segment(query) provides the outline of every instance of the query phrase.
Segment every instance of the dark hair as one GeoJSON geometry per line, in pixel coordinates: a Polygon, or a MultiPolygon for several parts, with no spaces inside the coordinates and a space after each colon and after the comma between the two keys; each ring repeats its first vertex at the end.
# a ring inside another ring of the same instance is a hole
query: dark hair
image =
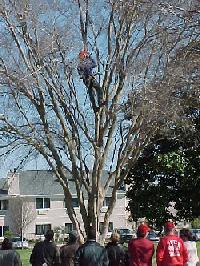
{"type": "Polygon", "coordinates": [[[4,250],[8,250],[12,249],[12,243],[8,238],[4,238],[4,240],[3,240],[1,249],[4,250]]]}
{"type": "Polygon", "coordinates": [[[96,231],[95,230],[91,225],[88,229],[88,234],[87,235],[88,239],[91,239],[96,240],[96,231]]]}
{"type": "Polygon", "coordinates": [[[111,241],[115,243],[119,242],[120,238],[120,234],[116,233],[118,232],[113,232],[111,236],[111,241]]]}
{"type": "Polygon", "coordinates": [[[53,230],[47,230],[46,235],[45,233],[45,238],[48,242],[49,241],[53,240],[54,234],[53,230]]]}
{"type": "Polygon", "coordinates": [[[145,236],[145,234],[140,232],[137,230],[136,234],[137,236],[137,238],[144,238],[145,236]]]}
{"type": "Polygon", "coordinates": [[[74,243],[78,240],[79,240],[79,236],[77,232],[78,231],[73,231],[69,233],[69,244],[73,244],[74,243]]]}
{"type": "Polygon", "coordinates": [[[192,234],[189,229],[182,229],[180,232],[180,236],[184,241],[187,240],[192,241],[193,239],[192,238],[192,234]]]}

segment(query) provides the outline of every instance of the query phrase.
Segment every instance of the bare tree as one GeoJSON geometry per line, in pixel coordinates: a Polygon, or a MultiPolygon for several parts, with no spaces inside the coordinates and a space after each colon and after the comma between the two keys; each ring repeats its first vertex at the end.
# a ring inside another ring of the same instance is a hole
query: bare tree
{"type": "Polygon", "coordinates": [[[17,233],[16,234],[21,236],[22,240],[23,240],[27,228],[30,224],[36,217],[36,212],[34,208],[32,206],[31,208],[31,203],[29,202],[27,198],[21,197],[14,197],[16,198],[11,198],[9,201],[9,210],[10,216],[13,232],[17,233]]]}
{"type": "Polygon", "coordinates": [[[25,0],[20,2],[13,0],[3,0],[1,6],[1,30],[0,79],[1,89],[0,94],[1,106],[0,127],[2,156],[8,155],[12,152],[23,148],[22,166],[33,155],[40,154],[44,158],[56,176],[64,190],[69,217],[81,234],[80,224],[72,207],[72,197],[69,187],[70,181],[75,185],[81,213],[86,232],[90,223],[98,232],[100,213],[106,193],[112,187],[111,200],[104,218],[103,238],[107,232],[109,219],[115,205],[117,192],[127,174],[123,169],[133,165],[153,134],[159,129],[161,122],[173,117],[178,109],[177,101],[169,87],[163,88],[155,85],[165,74],[165,69],[178,48],[199,37],[198,26],[199,11],[198,6],[198,1],[190,1],[186,4],[181,1],[169,1],[166,5],[161,1],[146,1],[138,0],[116,1],[68,0],[63,5],[63,1],[33,1],[25,0]],[[87,49],[93,53],[98,65],[96,78],[102,90],[104,105],[95,113],[87,93],[88,88],[78,79],[76,71],[76,55],[80,49],[87,49]],[[126,119],[123,114],[124,106],[128,100],[132,103],[131,119],[126,119]],[[103,178],[103,170],[108,170],[107,178],[103,178]],[[68,178],[68,171],[72,176],[68,178]]]}

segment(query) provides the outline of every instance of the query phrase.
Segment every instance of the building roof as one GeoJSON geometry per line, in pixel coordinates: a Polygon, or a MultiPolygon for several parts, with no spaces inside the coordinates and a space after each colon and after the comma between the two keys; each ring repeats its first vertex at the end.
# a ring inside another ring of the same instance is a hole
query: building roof
{"type": "MultiPolygon", "coordinates": [[[[51,170],[25,170],[15,174],[19,174],[19,191],[20,195],[29,195],[33,196],[36,195],[47,196],[64,195],[64,192],[62,187],[51,170]]],[[[6,180],[8,179],[4,178],[0,180],[0,193],[1,195],[1,189],[5,195],[3,188],[8,190],[8,186],[6,180]]],[[[72,195],[76,195],[76,191],[74,182],[73,181],[69,182],[69,188],[72,195]]],[[[103,179],[107,179],[108,172],[104,171],[103,174],[103,179]]],[[[112,186],[108,189],[107,195],[111,194],[112,186]]],[[[68,180],[70,179],[69,177],[68,180]]]]}
{"type": "MultiPolygon", "coordinates": [[[[25,170],[27,171],[23,171],[19,172],[19,184],[20,194],[23,195],[47,195],[49,196],[59,194],[63,195],[64,194],[62,186],[56,180],[56,178],[52,172],[53,171],[47,170],[25,170]]],[[[73,195],[73,190],[72,193],[73,195]]]]}

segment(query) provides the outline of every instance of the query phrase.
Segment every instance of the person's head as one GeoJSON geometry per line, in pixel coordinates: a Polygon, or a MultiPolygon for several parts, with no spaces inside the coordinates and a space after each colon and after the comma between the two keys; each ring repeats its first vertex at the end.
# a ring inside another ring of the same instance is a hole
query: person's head
{"type": "Polygon", "coordinates": [[[188,230],[190,229],[182,229],[180,232],[180,237],[181,237],[183,241],[191,241],[192,239],[192,233],[188,230]]]}
{"type": "Polygon", "coordinates": [[[83,60],[84,59],[88,57],[89,55],[87,51],[83,50],[81,51],[80,51],[79,55],[79,59],[83,60]]]}
{"type": "Polygon", "coordinates": [[[47,230],[47,231],[45,235],[45,240],[50,241],[52,241],[54,236],[54,234],[53,230],[47,230]]]}
{"type": "Polygon", "coordinates": [[[146,238],[150,230],[150,229],[146,224],[142,224],[138,226],[137,233],[137,237],[139,237],[146,238]]]}
{"type": "Polygon", "coordinates": [[[111,241],[115,243],[118,243],[120,239],[120,235],[116,232],[113,232],[111,236],[111,241]]]}
{"type": "Polygon", "coordinates": [[[172,222],[169,221],[165,223],[164,228],[165,234],[168,234],[166,235],[171,234],[176,234],[175,224],[172,222]]]}
{"type": "Polygon", "coordinates": [[[91,225],[88,229],[87,239],[88,238],[90,240],[96,240],[96,231],[95,230],[91,225]]]}
{"type": "Polygon", "coordinates": [[[71,231],[69,234],[69,244],[73,244],[77,242],[78,240],[79,242],[79,236],[77,232],[78,231],[73,230],[75,231],[71,231]]]}
{"type": "Polygon", "coordinates": [[[12,243],[8,238],[4,238],[4,240],[3,240],[1,249],[4,250],[8,250],[12,249],[12,243]]]}

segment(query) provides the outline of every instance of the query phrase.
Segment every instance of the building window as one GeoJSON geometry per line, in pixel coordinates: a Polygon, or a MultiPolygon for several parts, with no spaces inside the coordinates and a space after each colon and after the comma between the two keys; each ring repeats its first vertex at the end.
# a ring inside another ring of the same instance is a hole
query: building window
{"type": "Polygon", "coordinates": [[[34,234],[39,235],[45,235],[46,232],[51,229],[51,224],[42,224],[40,225],[36,225],[36,233],[34,234]]]}
{"type": "MultiPolygon", "coordinates": [[[[74,208],[78,208],[79,206],[78,199],[76,198],[72,198],[72,207],[74,208]]],[[[66,200],[65,198],[64,203],[65,208],[67,208],[66,204],[66,200]]]]}
{"type": "Polygon", "coordinates": [[[50,208],[50,198],[36,198],[36,209],[45,209],[50,208]]]}
{"type": "Polygon", "coordinates": [[[103,204],[103,207],[108,207],[110,203],[111,199],[111,197],[105,197],[103,204]]]}
{"type": "Polygon", "coordinates": [[[65,233],[68,234],[72,231],[76,229],[75,228],[72,223],[65,223],[65,233]]]}
{"type": "MultiPolygon", "coordinates": [[[[112,232],[113,230],[113,222],[109,222],[108,228],[108,232],[112,232]]],[[[103,222],[100,222],[99,224],[99,228],[100,234],[102,234],[103,228],[103,222]]]]}
{"type": "Polygon", "coordinates": [[[119,188],[118,190],[126,191],[126,186],[124,182],[123,182],[119,188]]]}
{"type": "Polygon", "coordinates": [[[76,198],[72,198],[72,207],[75,208],[79,207],[78,199],[76,198]]]}
{"type": "Polygon", "coordinates": [[[0,237],[4,237],[5,232],[8,231],[9,231],[9,227],[7,226],[0,226],[0,237]]]}
{"type": "Polygon", "coordinates": [[[8,210],[8,200],[0,200],[0,210],[8,210]]]}

